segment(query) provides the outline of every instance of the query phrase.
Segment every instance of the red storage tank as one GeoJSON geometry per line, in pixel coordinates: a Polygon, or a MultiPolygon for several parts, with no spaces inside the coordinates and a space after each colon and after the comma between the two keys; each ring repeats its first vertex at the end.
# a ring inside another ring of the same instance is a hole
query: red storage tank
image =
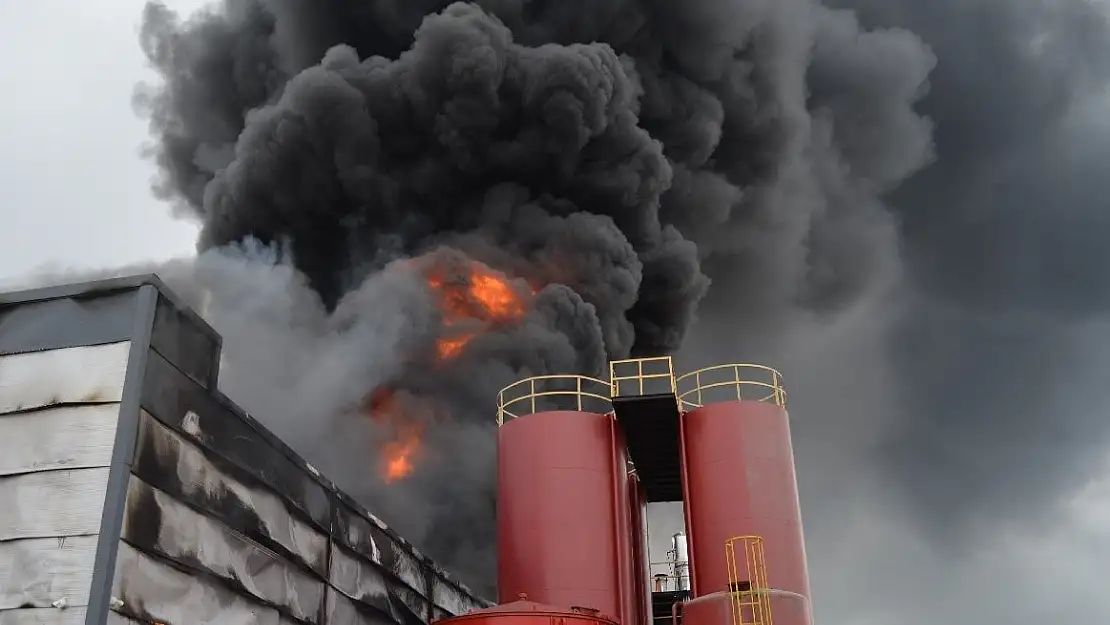
{"type": "Polygon", "coordinates": [[[615,419],[610,415],[579,411],[551,411],[525,415],[505,421],[498,431],[498,493],[497,504],[499,601],[510,602],[522,593],[544,604],[595,609],[622,623],[631,623],[637,604],[631,572],[630,500],[627,484],[627,459],[615,419]]]}
{"type": "Polygon", "coordinates": [[[522,599],[515,601],[472,612],[459,616],[437,621],[435,625],[553,625],[557,624],[568,625],[618,625],[617,622],[591,611],[579,609],[564,609],[522,599]]]}
{"type": "MultiPolygon", "coordinates": [[[[706,392],[681,394],[686,411],[681,420],[686,508],[695,597],[728,591],[729,583],[725,544],[730,538],[746,535],[761,536],[765,551],[767,586],[781,598],[772,603],[784,603],[782,617],[774,611],[774,625],[802,625],[808,621],[788,619],[798,609],[792,605],[800,599],[808,604],[810,591],[789,424],[777,373],[772,371],[774,383],[754,382],[768,392],[748,393],[763,400],[737,400],[737,388],[730,389],[732,400],[715,402],[706,392]]],[[[746,375],[736,368],[729,376],[738,382],[700,383],[698,388],[742,386],[746,375]]],[[[740,570],[744,571],[743,554],[739,554],[740,570]]]]}

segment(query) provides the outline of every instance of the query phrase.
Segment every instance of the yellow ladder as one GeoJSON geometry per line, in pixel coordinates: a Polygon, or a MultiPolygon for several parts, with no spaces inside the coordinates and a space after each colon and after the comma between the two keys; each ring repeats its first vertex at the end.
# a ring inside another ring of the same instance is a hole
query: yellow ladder
{"type": "Polygon", "coordinates": [[[733,625],[773,625],[768,587],[763,539],[758,536],[737,536],[726,541],[726,557],[729,588],[729,598],[733,625]],[[742,571],[738,565],[738,553],[742,550],[745,567],[742,571]]]}

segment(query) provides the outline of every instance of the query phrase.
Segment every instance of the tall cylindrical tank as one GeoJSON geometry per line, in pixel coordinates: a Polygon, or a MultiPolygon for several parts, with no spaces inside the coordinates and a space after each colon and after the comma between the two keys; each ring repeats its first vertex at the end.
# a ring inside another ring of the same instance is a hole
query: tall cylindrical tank
{"type": "Polygon", "coordinates": [[[676,587],[675,590],[682,591],[690,590],[689,559],[689,551],[687,538],[685,532],[679,532],[672,535],[671,541],[672,547],[671,552],[673,556],[673,572],[676,587]]]}
{"type": "Polygon", "coordinates": [[[625,624],[635,611],[634,582],[629,576],[631,565],[630,515],[625,454],[615,420],[609,415],[572,411],[552,411],[526,415],[505,422],[498,431],[498,491],[497,504],[499,597],[502,603],[514,600],[523,592],[532,600],[555,606],[592,608],[625,624]]]}
{"type": "MultiPolygon", "coordinates": [[[[743,535],[762,536],[765,550],[767,585],[785,596],[810,598],[810,591],[788,416],[784,408],[771,401],[727,401],[694,408],[682,414],[681,435],[686,465],[684,477],[691,559],[694,565],[693,581],[695,597],[729,591],[729,577],[724,546],[730,538],[743,535]]],[[[776,614],[775,625],[795,625],[795,621],[780,620],[776,614]]]]}

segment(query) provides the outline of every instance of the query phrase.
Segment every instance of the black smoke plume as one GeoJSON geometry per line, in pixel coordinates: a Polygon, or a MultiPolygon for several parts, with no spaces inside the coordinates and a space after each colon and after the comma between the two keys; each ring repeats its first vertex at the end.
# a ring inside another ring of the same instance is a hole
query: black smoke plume
{"type": "Polygon", "coordinates": [[[485,589],[492,581],[492,397],[514,378],[545,372],[599,374],[607,358],[678,351],[690,361],[762,359],[787,368],[810,534],[822,536],[822,511],[845,506],[844,492],[872,488],[940,546],[967,546],[977,525],[1045,513],[1083,481],[1106,443],[1106,422],[1092,409],[1101,397],[1074,367],[1092,359],[1092,338],[1107,307],[1105,184],[1101,170],[1110,146],[1095,100],[1105,83],[1110,48],[1102,9],[1081,0],[531,0],[482,0],[470,5],[434,0],[226,0],[184,21],[155,3],[143,14],[142,47],[164,82],[141,90],[138,103],[151,120],[158,195],[202,223],[199,260],[179,280],[228,338],[227,390],[443,563],[485,589]],[[476,267],[505,277],[527,302],[527,314],[508,323],[486,323],[456,360],[436,363],[433,343],[446,332],[440,303],[419,268],[429,264],[464,276],[476,267]],[[433,401],[428,458],[406,482],[383,487],[364,457],[381,434],[366,416],[367,397],[385,386],[433,401]]]}
{"type": "MultiPolygon", "coordinates": [[[[744,301],[733,306],[740,317],[775,319],[784,310],[831,312],[856,299],[895,267],[893,222],[880,197],[929,160],[931,124],[914,110],[935,60],[918,38],[903,30],[862,30],[851,12],[831,10],[808,0],[767,3],[700,1],[420,2],[313,0],[228,0],[184,22],[159,4],[147,5],[142,30],[143,49],[165,83],[140,91],[138,102],[150,118],[161,175],[155,191],[201,222],[200,251],[260,246],[310,286],[276,320],[313,328],[293,350],[319,357],[288,390],[301,395],[299,421],[257,394],[277,394],[271,364],[244,359],[226,383],[243,403],[287,432],[296,429],[301,448],[353,489],[445,564],[483,586],[491,581],[491,402],[499,387],[524,375],[552,372],[600,375],[606,359],[677,350],[709,285],[744,301]],[[446,327],[430,291],[406,259],[496,272],[537,289],[525,318],[483,329],[456,360],[437,362],[430,349],[446,327]],[[341,460],[351,424],[366,421],[367,397],[385,386],[435,400],[432,457],[405,485],[379,489],[368,467],[341,460]],[[330,357],[329,342],[348,357],[330,357]]],[[[225,287],[207,297],[215,310],[230,296],[225,287]]]]}

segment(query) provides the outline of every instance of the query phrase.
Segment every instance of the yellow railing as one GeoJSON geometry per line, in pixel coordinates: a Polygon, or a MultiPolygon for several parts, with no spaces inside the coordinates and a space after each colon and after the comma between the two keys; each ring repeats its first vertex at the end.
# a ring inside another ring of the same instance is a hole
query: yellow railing
{"type": "Polygon", "coordinates": [[[502,426],[507,419],[511,419],[545,410],[570,410],[594,412],[605,414],[612,410],[611,398],[608,393],[610,386],[608,382],[591,377],[576,375],[544,375],[523,379],[507,386],[498,393],[497,425],[502,426]]]}
{"type": "Polygon", "coordinates": [[[763,538],[756,536],[737,536],[726,541],[726,557],[729,587],[729,598],[733,625],[773,625],[764,551],[763,538]],[[745,567],[742,572],[738,565],[737,550],[743,550],[745,567]]]}
{"type": "Polygon", "coordinates": [[[773,403],[781,407],[786,407],[786,392],[783,386],[781,374],[776,370],[762,365],[750,364],[725,364],[702,369],[681,375],[675,380],[680,406],[684,411],[702,407],[706,402],[727,401],[757,401],[773,403]]]}
{"type": "Polygon", "coordinates": [[[656,357],[610,361],[610,381],[612,397],[675,392],[675,381],[671,356],[656,357]]]}

